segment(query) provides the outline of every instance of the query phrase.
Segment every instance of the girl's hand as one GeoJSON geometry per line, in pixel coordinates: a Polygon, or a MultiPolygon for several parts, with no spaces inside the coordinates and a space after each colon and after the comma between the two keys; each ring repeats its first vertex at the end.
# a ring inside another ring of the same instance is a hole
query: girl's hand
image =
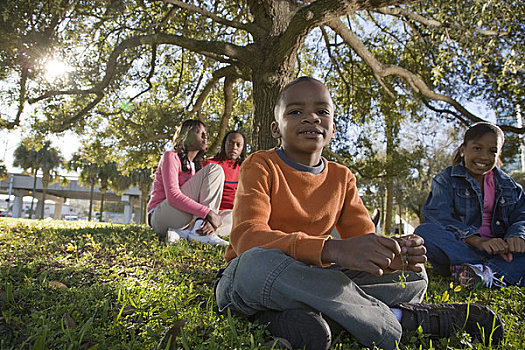
{"type": "MultiPolygon", "coordinates": [[[[500,238],[492,238],[490,239],[481,241],[479,249],[484,251],[491,255],[502,254],[507,254],[509,251],[507,242],[500,238]]],[[[502,256],[505,258],[503,255],[502,256]]]]}
{"type": "Polygon", "coordinates": [[[215,229],[208,220],[205,220],[201,226],[202,227],[195,232],[199,233],[201,235],[210,235],[214,233],[215,231],[215,229]]]}
{"type": "Polygon", "coordinates": [[[519,237],[511,237],[506,240],[506,241],[508,245],[508,252],[511,253],[524,253],[525,251],[525,241],[523,238],[519,237]]]}
{"type": "Polygon", "coordinates": [[[213,227],[213,231],[214,231],[219,227],[222,225],[222,217],[216,213],[212,210],[210,210],[207,215],[205,219],[205,222],[207,222],[213,227]]]}

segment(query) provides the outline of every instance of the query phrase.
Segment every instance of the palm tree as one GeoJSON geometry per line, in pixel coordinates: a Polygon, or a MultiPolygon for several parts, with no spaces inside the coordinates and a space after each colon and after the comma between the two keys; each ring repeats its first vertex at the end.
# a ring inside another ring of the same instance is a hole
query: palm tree
{"type": "Polygon", "coordinates": [[[31,205],[29,213],[29,218],[32,218],[36,187],[37,173],[40,167],[40,165],[37,159],[37,152],[33,147],[28,145],[33,141],[31,139],[27,138],[22,140],[19,146],[15,150],[13,155],[14,157],[13,166],[22,168],[26,171],[31,168],[31,173],[33,177],[33,181],[32,198],[31,205]]]}
{"type": "MultiPolygon", "coordinates": [[[[44,141],[40,148],[37,146],[32,139],[26,137],[14,151],[14,166],[20,167],[26,171],[30,169],[34,178],[33,182],[32,199],[29,216],[31,219],[33,215],[33,210],[36,188],[37,172],[41,169],[43,173],[42,179],[43,193],[42,204],[44,204],[48,186],[55,176],[52,171],[62,164],[63,159],[58,150],[52,147],[50,141],[44,141]]],[[[40,218],[43,218],[44,209],[44,205],[41,206],[40,218]]]]}
{"type": "Polygon", "coordinates": [[[50,183],[56,176],[56,174],[54,174],[54,170],[58,167],[62,165],[64,160],[59,151],[55,148],[51,147],[49,141],[45,141],[43,146],[37,153],[37,161],[39,162],[39,166],[42,170],[43,174],[42,178],[43,192],[43,196],[41,209],[40,216],[41,220],[44,216],[44,211],[47,189],[50,183]]]}

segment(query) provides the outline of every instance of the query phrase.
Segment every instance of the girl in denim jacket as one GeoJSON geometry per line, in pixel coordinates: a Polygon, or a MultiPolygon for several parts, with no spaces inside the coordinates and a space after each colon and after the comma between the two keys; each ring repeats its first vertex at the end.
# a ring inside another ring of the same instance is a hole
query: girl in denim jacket
{"type": "Polygon", "coordinates": [[[417,228],[415,234],[424,237],[428,260],[437,272],[446,275],[452,274],[452,279],[468,288],[484,285],[488,287],[510,285],[525,286],[525,196],[522,187],[499,168],[501,150],[504,142],[504,135],[500,128],[490,123],[482,122],[473,125],[466,131],[463,142],[454,158],[454,165],[445,169],[433,179],[430,194],[423,208],[424,223],[417,228]]]}

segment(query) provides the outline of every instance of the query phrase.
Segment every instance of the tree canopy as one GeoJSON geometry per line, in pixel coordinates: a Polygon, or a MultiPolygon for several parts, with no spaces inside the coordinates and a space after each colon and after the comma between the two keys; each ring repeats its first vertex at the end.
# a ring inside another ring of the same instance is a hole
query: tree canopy
{"type": "MultiPolygon", "coordinates": [[[[420,106],[420,110],[430,109],[463,123],[484,119],[485,115],[474,115],[463,105],[464,101],[483,101],[500,115],[514,116],[523,105],[525,9],[520,0],[504,1],[477,1],[349,0],[299,1],[288,0],[196,1],[167,0],[163,1],[86,1],[52,0],[43,2],[22,0],[4,3],[0,15],[0,78],[4,82],[0,95],[2,102],[18,108],[2,108],[0,124],[4,129],[21,125],[28,103],[38,111],[25,116],[35,129],[56,132],[71,129],[113,139],[115,146],[123,152],[157,154],[181,119],[195,116],[207,122],[219,139],[227,127],[242,127],[250,136],[253,150],[273,146],[269,131],[275,97],[279,90],[297,75],[312,74],[330,82],[337,101],[344,105],[340,118],[347,121],[366,120],[377,105],[379,89],[393,101],[407,98],[420,106]],[[67,75],[50,80],[46,65],[52,57],[68,63],[62,69],[67,75]]],[[[524,134],[524,127],[502,125],[503,130],[524,134]]],[[[149,161],[142,156],[142,166],[149,161]]]]}

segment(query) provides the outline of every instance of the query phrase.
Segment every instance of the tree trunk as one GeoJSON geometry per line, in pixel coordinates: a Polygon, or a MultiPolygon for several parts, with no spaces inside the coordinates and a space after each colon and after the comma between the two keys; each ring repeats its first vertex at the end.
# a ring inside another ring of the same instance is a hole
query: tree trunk
{"type": "Polygon", "coordinates": [[[215,140],[209,148],[210,155],[213,154],[213,155],[219,151],[219,147],[221,146],[223,137],[226,133],[228,127],[228,123],[231,117],[232,112],[233,108],[233,86],[235,79],[226,76],[223,90],[225,98],[225,105],[223,113],[221,120],[218,134],[215,140]]]}
{"type": "Polygon", "coordinates": [[[90,191],[90,199],[89,206],[88,217],[88,221],[91,221],[92,215],[93,204],[94,190],[94,182],[91,182],[90,191]]]}
{"type": "Polygon", "coordinates": [[[145,192],[141,190],[140,201],[140,219],[139,217],[140,222],[138,223],[142,224],[146,224],[146,215],[147,217],[146,208],[146,201],[148,196],[148,192],[150,191],[145,191],[145,192]]]}
{"type": "Polygon", "coordinates": [[[399,235],[401,236],[405,233],[403,227],[404,229],[403,218],[403,211],[402,207],[400,203],[398,203],[399,221],[399,235]]]}
{"type": "Polygon", "coordinates": [[[39,219],[44,219],[45,204],[46,196],[47,189],[45,185],[43,185],[42,203],[42,207],[39,209],[41,209],[39,215],[39,219]]]}
{"type": "Polygon", "coordinates": [[[34,179],[33,183],[32,196],[31,204],[29,214],[29,219],[32,219],[33,215],[33,211],[35,195],[36,187],[37,176],[38,168],[35,168],[33,174],[34,179]]]}
{"type": "Polygon", "coordinates": [[[386,235],[392,235],[392,224],[393,202],[393,182],[391,178],[387,178],[385,185],[386,186],[385,197],[385,210],[384,233],[386,235]]]}
{"type": "Polygon", "coordinates": [[[284,37],[291,24],[291,20],[297,8],[291,1],[262,1],[250,0],[248,3],[255,23],[264,29],[264,34],[260,34],[253,39],[257,44],[256,52],[258,53],[250,65],[253,90],[254,115],[252,122],[252,142],[253,150],[270,149],[278,143],[271,135],[270,125],[274,119],[274,106],[276,98],[281,89],[294,78],[298,50],[305,40],[307,33],[303,33],[290,40],[284,37]]]}
{"type": "Polygon", "coordinates": [[[141,207],[140,216],[140,224],[146,224],[147,208],[147,202],[148,200],[151,183],[147,182],[149,183],[144,183],[139,185],[141,195],[140,196],[141,207]]]}
{"type": "Polygon", "coordinates": [[[260,150],[269,149],[276,146],[278,142],[271,136],[271,124],[274,120],[274,114],[275,100],[279,92],[292,79],[293,69],[288,75],[281,77],[274,72],[273,74],[262,72],[258,75],[254,75],[253,80],[253,94],[254,110],[252,139],[254,150],[260,150]]]}
{"type": "Polygon", "coordinates": [[[103,222],[104,203],[104,199],[106,190],[102,190],[101,193],[100,211],[100,215],[99,222],[103,222]]]}

